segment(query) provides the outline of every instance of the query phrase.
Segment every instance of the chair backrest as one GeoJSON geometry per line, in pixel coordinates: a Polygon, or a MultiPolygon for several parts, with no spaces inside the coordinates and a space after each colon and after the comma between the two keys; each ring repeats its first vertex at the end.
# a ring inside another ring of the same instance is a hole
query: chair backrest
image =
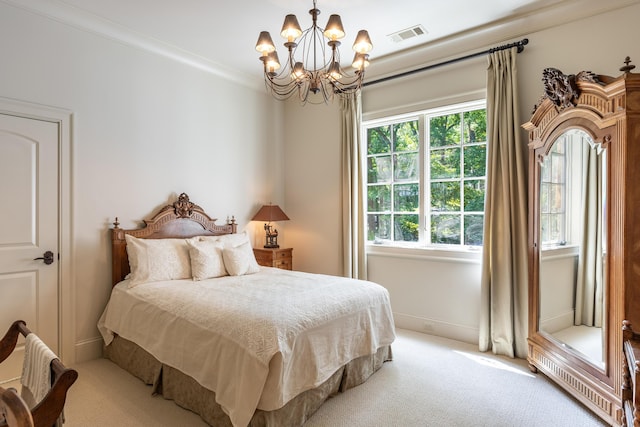
{"type": "Polygon", "coordinates": [[[4,389],[0,386],[0,419],[4,418],[4,421],[8,427],[34,427],[34,423],[32,415],[26,403],[18,394],[14,388],[4,389]]]}
{"type": "MultiPolygon", "coordinates": [[[[66,368],[59,359],[54,359],[51,363],[51,371],[52,383],[51,388],[41,401],[34,407],[30,410],[33,421],[33,427],[50,427],[54,426],[61,415],[66,401],[67,392],[73,383],[77,380],[78,374],[74,369],[66,368]]],[[[14,351],[19,333],[26,337],[31,332],[26,326],[26,322],[19,320],[14,322],[0,342],[0,364],[14,351]]],[[[8,426],[7,422],[0,421],[0,427],[8,426]]]]}

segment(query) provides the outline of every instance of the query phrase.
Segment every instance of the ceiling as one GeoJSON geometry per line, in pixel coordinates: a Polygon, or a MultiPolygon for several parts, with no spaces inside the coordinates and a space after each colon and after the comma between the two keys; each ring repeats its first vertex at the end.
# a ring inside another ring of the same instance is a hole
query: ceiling
{"type": "MultiPolygon", "coordinates": [[[[261,79],[262,66],[255,45],[260,31],[269,31],[278,49],[281,60],[287,56],[279,34],[284,15],[294,13],[304,30],[312,24],[308,12],[313,6],[313,0],[179,0],[0,0],[18,7],[29,9],[86,30],[99,33],[166,54],[207,69],[239,79],[261,79]]],[[[369,71],[380,61],[465,34],[482,33],[487,27],[500,27],[509,22],[534,22],[536,14],[566,20],[572,18],[566,13],[585,15],[637,2],[632,0],[508,0],[317,0],[317,6],[321,11],[318,24],[323,27],[330,14],[336,13],[341,16],[346,33],[341,50],[343,59],[349,61],[352,57],[350,47],[359,29],[367,29],[374,45],[369,71]],[[426,34],[399,42],[392,41],[389,35],[421,24],[426,34]]],[[[517,36],[523,33],[521,27],[517,36]]]]}

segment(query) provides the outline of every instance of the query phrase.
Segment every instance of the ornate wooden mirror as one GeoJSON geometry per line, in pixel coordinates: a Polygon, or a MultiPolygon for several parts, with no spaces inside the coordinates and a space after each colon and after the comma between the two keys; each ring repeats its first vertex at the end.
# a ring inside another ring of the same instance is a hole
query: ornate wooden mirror
{"type": "Polygon", "coordinates": [[[529,132],[529,317],[528,360],[532,371],[545,374],[610,424],[618,425],[621,419],[622,342],[621,326],[623,319],[638,316],[636,306],[639,270],[633,271],[630,260],[639,255],[638,230],[640,190],[630,188],[639,186],[640,157],[640,80],[627,61],[621,77],[615,79],[589,72],[567,75],[550,67],[543,72],[544,95],[538,104],[530,121],[522,126],[529,132]],[[635,159],[636,165],[626,163],[635,159]]]}
{"type": "Polygon", "coordinates": [[[606,334],[607,324],[604,307],[607,288],[606,277],[606,189],[607,151],[598,135],[591,135],[591,129],[569,127],[554,139],[549,138],[538,157],[539,177],[536,193],[539,199],[537,216],[539,225],[537,246],[539,263],[538,306],[538,331],[574,355],[604,372],[606,367],[606,334]]]}

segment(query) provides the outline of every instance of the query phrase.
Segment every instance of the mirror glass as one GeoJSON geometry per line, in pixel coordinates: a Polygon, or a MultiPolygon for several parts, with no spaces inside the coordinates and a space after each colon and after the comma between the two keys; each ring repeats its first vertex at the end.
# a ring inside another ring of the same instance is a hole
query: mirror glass
{"type": "Polygon", "coordinates": [[[540,227],[539,330],[598,367],[605,369],[605,303],[606,291],[606,220],[605,216],[606,192],[606,150],[594,142],[587,133],[581,130],[571,129],[562,134],[554,143],[540,166],[540,227]]]}

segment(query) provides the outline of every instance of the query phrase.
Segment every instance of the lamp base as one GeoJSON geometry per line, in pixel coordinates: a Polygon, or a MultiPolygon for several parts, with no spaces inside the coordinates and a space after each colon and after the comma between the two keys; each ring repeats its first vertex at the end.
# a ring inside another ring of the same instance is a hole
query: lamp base
{"type": "Polygon", "coordinates": [[[269,224],[265,224],[264,228],[266,232],[266,236],[264,248],[279,248],[279,246],[277,240],[278,235],[278,231],[269,224]]]}

